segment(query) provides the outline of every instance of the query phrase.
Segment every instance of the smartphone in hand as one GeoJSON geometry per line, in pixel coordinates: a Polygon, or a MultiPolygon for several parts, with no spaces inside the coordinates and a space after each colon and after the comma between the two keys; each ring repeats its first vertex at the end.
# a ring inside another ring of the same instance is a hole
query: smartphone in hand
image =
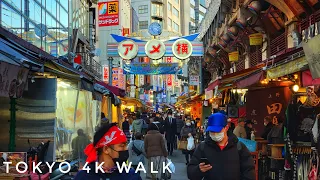
{"type": "Polygon", "coordinates": [[[201,158],[200,162],[203,163],[205,163],[205,165],[211,164],[210,163],[207,158],[201,158]]]}

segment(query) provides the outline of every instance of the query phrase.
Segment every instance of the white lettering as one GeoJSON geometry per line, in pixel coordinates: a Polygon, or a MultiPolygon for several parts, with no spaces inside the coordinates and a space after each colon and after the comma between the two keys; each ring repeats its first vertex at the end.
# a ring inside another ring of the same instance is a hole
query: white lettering
{"type": "Polygon", "coordinates": [[[168,170],[171,175],[172,173],[172,172],[169,167],[171,163],[170,161],[167,165],[165,164],[167,163],[163,162],[163,173],[165,173],[167,168],[167,170],[168,170]]]}
{"type": "Polygon", "coordinates": [[[38,163],[38,164],[35,164],[35,162],[32,163],[33,164],[33,173],[37,173],[37,171],[40,173],[42,173],[41,169],[39,167],[41,165],[41,162],[38,163]],[[36,171],[36,170],[38,170],[36,171]]]}
{"type": "Polygon", "coordinates": [[[129,173],[131,166],[132,162],[129,162],[129,163],[128,167],[125,162],[123,162],[121,168],[118,162],[116,162],[117,167],[119,171],[119,173],[122,173],[123,171],[123,167],[125,169],[126,173],[129,173]]]}
{"type": "Polygon", "coordinates": [[[158,173],[158,171],[154,171],[153,168],[153,162],[151,162],[151,173],[153,174],[154,173],[158,173]]]}
{"type": "Polygon", "coordinates": [[[49,173],[52,173],[52,169],[55,164],[55,162],[52,163],[50,167],[50,165],[49,162],[46,162],[46,166],[47,165],[49,169],[49,173]]]}
{"type": "Polygon", "coordinates": [[[3,162],[4,165],[6,165],[6,173],[9,173],[9,165],[13,163],[11,162],[3,162]]]}
{"type": "Polygon", "coordinates": [[[70,164],[67,162],[61,162],[59,165],[59,171],[65,174],[70,172],[71,168],[70,164]],[[62,168],[63,165],[67,165],[63,167],[62,168]],[[65,170],[66,169],[68,170],[65,170]]]}
{"type": "Polygon", "coordinates": [[[90,164],[87,162],[86,162],[82,169],[83,170],[84,170],[88,173],[89,173],[91,169],[88,165],[90,164]]]}
{"type": "MultiPolygon", "coordinates": [[[[100,163],[96,162],[96,164],[94,165],[96,165],[95,169],[95,173],[98,173],[98,170],[100,170],[100,172],[105,173],[102,167],[104,164],[104,162],[102,162],[99,166],[98,164],[100,163]]],[[[87,170],[87,172],[88,172],[88,171],[87,170]]]]}
{"type": "Polygon", "coordinates": [[[135,172],[136,173],[137,173],[142,170],[145,174],[146,172],[146,171],[142,162],[139,162],[139,163],[135,172]]]}
{"type": "Polygon", "coordinates": [[[21,173],[26,173],[28,169],[28,165],[24,162],[18,162],[16,165],[16,170],[17,172],[23,174],[21,173]],[[21,165],[25,166],[24,167],[24,170],[20,170],[19,167],[21,165]]]}

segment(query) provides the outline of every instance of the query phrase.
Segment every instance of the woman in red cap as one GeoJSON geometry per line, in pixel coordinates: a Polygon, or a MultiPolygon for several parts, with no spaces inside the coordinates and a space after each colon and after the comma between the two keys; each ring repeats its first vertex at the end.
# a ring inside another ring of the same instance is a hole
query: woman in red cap
{"type": "Polygon", "coordinates": [[[126,135],[116,126],[117,125],[113,123],[101,127],[94,135],[94,142],[86,147],[85,152],[87,156],[87,160],[88,165],[83,168],[77,175],[74,180],[98,180],[103,179],[118,180],[141,180],[141,176],[132,169],[130,169],[127,173],[124,167],[122,170],[124,171],[119,172],[118,166],[122,167],[127,160],[129,156],[127,146],[127,142],[126,135]]]}

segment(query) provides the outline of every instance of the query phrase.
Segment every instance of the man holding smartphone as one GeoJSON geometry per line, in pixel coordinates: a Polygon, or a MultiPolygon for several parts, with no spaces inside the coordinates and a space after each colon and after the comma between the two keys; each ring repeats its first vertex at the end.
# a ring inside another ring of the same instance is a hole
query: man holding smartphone
{"type": "Polygon", "coordinates": [[[201,179],[208,180],[214,179],[215,180],[255,180],[255,176],[254,163],[253,159],[249,151],[244,144],[238,141],[237,137],[231,132],[228,132],[229,125],[227,121],[227,117],[221,113],[214,113],[209,117],[208,124],[206,131],[210,133],[203,143],[202,141],[195,151],[188,166],[187,173],[188,171],[188,178],[191,180],[197,180],[201,179]]]}

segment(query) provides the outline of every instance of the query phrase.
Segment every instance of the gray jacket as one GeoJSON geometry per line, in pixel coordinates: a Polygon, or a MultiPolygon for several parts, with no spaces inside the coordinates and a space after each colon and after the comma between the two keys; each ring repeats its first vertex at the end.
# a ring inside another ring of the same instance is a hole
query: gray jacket
{"type": "Polygon", "coordinates": [[[137,119],[133,121],[132,125],[132,129],[133,133],[140,132],[141,133],[142,132],[143,120],[144,119],[137,119]]]}
{"type": "Polygon", "coordinates": [[[128,146],[129,156],[128,162],[132,162],[132,165],[138,165],[140,161],[141,162],[144,163],[144,158],[146,155],[144,148],[144,141],[140,140],[133,140],[135,141],[131,141],[128,146]],[[133,148],[133,142],[135,146],[140,152],[141,150],[142,154],[141,153],[138,157],[137,154],[133,151],[132,146],[133,148]]]}

